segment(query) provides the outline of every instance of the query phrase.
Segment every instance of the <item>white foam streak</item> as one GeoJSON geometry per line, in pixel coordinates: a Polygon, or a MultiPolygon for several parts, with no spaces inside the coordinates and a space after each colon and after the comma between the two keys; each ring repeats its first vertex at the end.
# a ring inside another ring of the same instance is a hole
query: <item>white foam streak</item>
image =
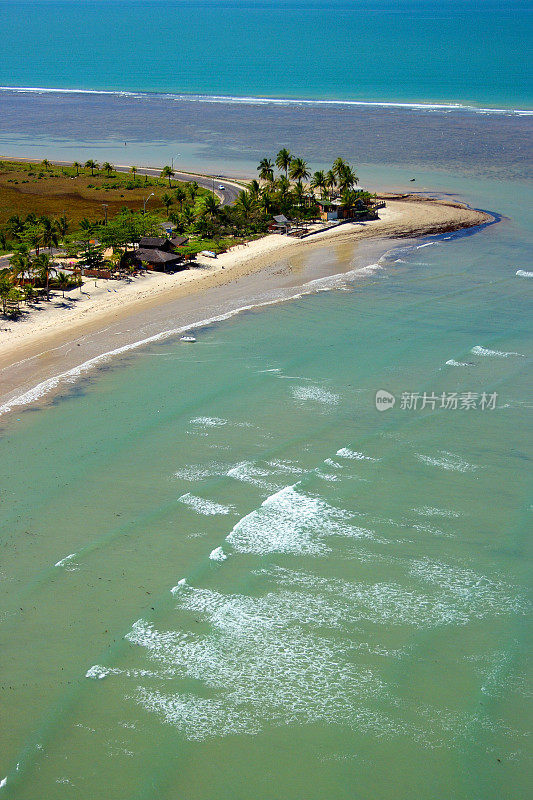
{"type": "Polygon", "coordinates": [[[339,395],[323,388],[319,386],[299,386],[293,388],[292,393],[294,398],[299,401],[311,401],[320,403],[326,405],[335,405],[339,403],[340,399],[339,395]]]}
{"type": "Polygon", "coordinates": [[[68,562],[77,555],[75,554],[77,553],[72,553],[55,563],[54,567],[61,567],[68,562]]]}
{"type": "Polygon", "coordinates": [[[516,276],[525,277],[529,278],[533,277],[533,272],[531,271],[527,271],[520,269],[516,271],[516,276]]]}
{"type": "Polygon", "coordinates": [[[372,532],[349,524],[347,512],[334,508],[320,498],[307,495],[296,491],[295,485],[284,488],[266,499],[260,507],[239,520],[227,538],[227,542],[237,551],[247,553],[303,553],[315,555],[328,552],[329,548],[324,541],[328,536],[374,537],[372,532]]]}
{"type": "Polygon", "coordinates": [[[471,113],[517,115],[533,115],[532,109],[478,107],[473,105],[455,103],[439,103],[409,102],[338,99],[284,98],[252,96],[214,95],[171,93],[151,93],[138,91],[89,89],[37,87],[22,87],[0,86],[0,92],[12,93],[102,95],[132,98],[173,100],[172,101],[254,105],[310,106],[373,107],[439,112],[462,111],[471,113]]]}
{"type": "Polygon", "coordinates": [[[99,665],[94,665],[88,669],[84,677],[97,680],[101,680],[111,673],[110,669],[103,667],[99,665]]]}
{"type": "Polygon", "coordinates": [[[336,453],[337,456],[342,458],[363,461],[377,462],[379,459],[371,457],[361,452],[355,451],[345,447],[339,449],[336,453]]]}
{"type": "Polygon", "coordinates": [[[499,351],[490,349],[477,345],[471,349],[472,354],[487,357],[506,357],[513,356],[524,357],[524,355],[517,352],[512,352],[499,351]]]}
{"type": "Polygon", "coordinates": [[[416,453],[416,457],[422,462],[426,464],[450,471],[455,471],[464,473],[473,472],[479,469],[478,465],[471,464],[465,461],[459,456],[448,451],[440,451],[437,456],[432,456],[416,453]]]}
{"type": "Polygon", "coordinates": [[[228,556],[224,552],[222,547],[217,547],[210,552],[209,559],[218,562],[222,562],[226,560],[228,556]]]}
{"type": "Polygon", "coordinates": [[[203,427],[221,427],[227,425],[228,421],[224,419],[216,417],[198,417],[191,420],[190,423],[193,425],[203,427]]]}
{"type": "Polygon", "coordinates": [[[190,493],[186,493],[178,498],[178,501],[190,507],[199,514],[208,516],[215,515],[226,515],[230,513],[234,510],[233,506],[228,506],[211,501],[194,495],[190,493]]]}

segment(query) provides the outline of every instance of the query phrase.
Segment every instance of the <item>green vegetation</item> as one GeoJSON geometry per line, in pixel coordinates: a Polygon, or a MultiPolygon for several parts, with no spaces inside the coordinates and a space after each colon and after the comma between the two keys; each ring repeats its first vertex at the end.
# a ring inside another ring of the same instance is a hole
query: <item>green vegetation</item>
{"type": "MultiPolygon", "coordinates": [[[[48,161],[37,163],[0,161],[0,252],[11,252],[16,244],[6,229],[6,224],[10,218],[17,216],[24,220],[29,215],[58,220],[63,217],[68,219],[71,232],[76,232],[81,221],[84,217],[94,223],[104,221],[106,210],[109,219],[125,208],[134,211],[142,211],[146,199],[146,211],[166,214],[163,196],[169,192],[169,177],[139,176],[137,167],[132,167],[130,172],[117,172],[109,162],[103,163],[101,170],[93,159],[86,161],[87,167],[76,161],[70,166],[53,165],[48,161]]],[[[183,191],[188,184],[171,180],[170,192],[183,191]]],[[[210,194],[207,189],[197,188],[196,195],[201,196],[210,194]]]]}
{"type": "Polygon", "coordinates": [[[33,303],[40,293],[49,297],[51,287],[64,292],[81,284],[81,267],[94,271],[106,270],[107,274],[132,272],[130,254],[143,236],[162,236],[165,219],[172,223],[173,235],[185,235],[189,241],[178,249],[183,256],[193,257],[202,250],[222,252],[234,245],[265,235],[274,215],[283,215],[299,224],[314,220],[319,216],[319,202],[336,202],[336,206],[348,208],[354,215],[367,213],[374,198],[369,193],[356,190],[358,179],[350,165],[339,157],[328,171],[320,170],[311,175],[306,162],[283,148],[273,161],[263,157],[258,167],[258,180],[252,180],[240,193],[233,205],[222,205],[216,195],[194,182],[173,182],[174,171],[166,165],[158,177],[137,176],[138,168],[133,165],[128,172],[116,172],[112,164],[105,162],[101,167],[92,159],[69,166],[56,166],[45,160],[41,163],[0,162],[0,251],[11,253],[8,267],[0,271],[0,296],[6,313],[12,313],[22,301],[33,303]],[[62,257],[77,260],[69,265],[58,259],[58,248],[62,257]]]}

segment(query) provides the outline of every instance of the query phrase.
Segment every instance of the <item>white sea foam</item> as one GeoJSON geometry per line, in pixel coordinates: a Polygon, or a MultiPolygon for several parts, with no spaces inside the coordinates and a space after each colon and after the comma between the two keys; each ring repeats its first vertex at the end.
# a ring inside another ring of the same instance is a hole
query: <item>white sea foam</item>
{"type": "Polygon", "coordinates": [[[524,355],[517,352],[512,352],[499,351],[490,349],[477,345],[472,348],[471,351],[474,355],[478,355],[488,357],[506,357],[513,356],[524,357],[524,355]]]}
{"type": "Polygon", "coordinates": [[[489,115],[515,115],[526,116],[533,115],[533,111],[528,109],[480,107],[473,105],[457,103],[407,102],[340,99],[284,98],[247,96],[159,93],[119,90],[76,89],[41,87],[22,87],[0,86],[0,92],[13,93],[95,95],[107,95],[121,97],[143,99],[164,99],[170,101],[211,103],[220,104],[294,106],[334,106],[394,108],[446,113],[457,111],[489,115]]]}
{"type": "Polygon", "coordinates": [[[461,609],[472,618],[484,618],[491,615],[514,614],[525,614],[530,606],[524,596],[520,594],[514,586],[501,580],[495,580],[470,570],[441,562],[425,558],[417,561],[411,566],[410,574],[425,582],[436,586],[447,595],[453,596],[456,609],[461,609]]]}
{"type": "Polygon", "coordinates": [[[430,706],[407,707],[367,664],[368,654],[378,659],[399,659],[406,649],[392,649],[378,639],[382,630],[385,637],[391,626],[406,625],[422,629],[463,625],[475,619],[526,612],[527,605],[514,587],[461,568],[422,558],[413,562],[397,559],[397,567],[404,571],[408,583],[372,582],[323,577],[315,573],[272,566],[255,571],[272,588],[261,595],[230,594],[184,585],[175,593],[176,611],[192,612],[206,621],[203,632],[189,631],[179,625],[177,630],[158,630],[141,618],[132,627],[125,639],[143,650],[155,669],[129,671],[124,675],[137,678],[133,697],[140,705],[180,731],[190,741],[236,734],[255,734],[272,725],[339,724],[376,736],[408,735],[430,746],[442,741],[441,732],[471,726],[464,715],[436,714],[430,706]],[[168,680],[187,680],[199,686],[197,690],[182,693],[142,684],[137,677],[142,673],[168,680]],[[398,714],[399,706],[416,713],[421,723],[404,721],[398,714]],[[362,638],[369,623],[372,627],[369,641],[362,638]],[[356,652],[362,652],[364,660],[353,660],[356,652]],[[329,633],[334,629],[342,631],[343,637],[329,633]],[[378,699],[381,711],[373,710],[378,699]],[[351,639],[348,630],[357,633],[351,639]]]}
{"type": "Polygon", "coordinates": [[[529,278],[533,277],[533,272],[531,271],[527,271],[520,269],[516,271],[516,276],[524,277],[528,277],[529,278]]]}
{"type": "Polygon", "coordinates": [[[442,509],[434,507],[424,506],[425,507],[414,508],[413,511],[419,515],[431,517],[432,516],[445,517],[458,518],[460,514],[452,510],[446,509],[442,509]]]}
{"type": "Polygon", "coordinates": [[[227,506],[196,496],[190,493],[186,493],[178,498],[178,501],[190,507],[200,514],[208,516],[213,515],[225,515],[230,513],[234,510],[233,506],[227,506]]]}
{"type": "Polygon", "coordinates": [[[274,491],[280,488],[279,485],[275,485],[270,481],[264,480],[272,474],[270,470],[260,467],[252,462],[242,462],[227,470],[226,474],[230,477],[242,482],[251,484],[269,491],[274,491]]]}
{"type": "Polygon", "coordinates": [[[345,447],[339,449],[336,453],[337,456],[347,459],[376,462],[380,460],[379,459],[369,456],[361,452],[355,451],[345,447]]]}
{"type": "Polygon", "coordinates": [[[455,471],[464,473],[473,472],[479,469],[478,465],[468,463],[459,456],[448,451],[439,451],[438,456],[432,456],[416,453],[416,457],[422,462],[426,464],[450,471],[455,471]]]}
{"type": "Polygon", "coordinates": [[[437,242],[429,242],[425,243],[418,245],[416,249],[420,249],[423,248],[437,244],[437,242]]]}
{"type": "Polygon", "coordinates": [[[228,424],[228,420],[216,417],[210,417],[204,416],[202,417],[198,417],[190,420],[190,423],[196,426],[203,427],[221,427],[228,424]]]}
{"type": "Polygon", "coordinates": [[[86,678],[101,680],[108,676],[112,672],[108,668],[98,665],[94,665],[88,669],[85,675],[86,678]]]}
{"type": "Polygon", "coordinates": [[[72,553],[55,563],[54,567],[61,567],[71,560],[73,558],[76,556],[76,553],[72,553]]]}
{"type": "Polygon", "coordinates": [[[294,398],[299,401],[311,401],[320,403],[326,405],[335,405],[339,403],[340,399],[339,395],[335,393],[318,386],[299,386],[293,388],[292,393],[294,398]]]}
{"type": "Polygon", "coordinates": [[[287,474],[300,475],[306,471],[293,461],[272,459],[266,462],[273,470],[275,474],[287,474]]]}
{"type": "Polygon", "coordinates": [[[185,580],[187,579],[183,578],[178,581],[177,585],[171,588],[171,594],[175,594],[179,592],[183,587],[187,585],[185,580]]]}
{"type": "Polygon", "coordinates": [[[449,366],[460,367],[465,367],[476,366],[476,365],[470,362],[459,362],[453,359],[450,359],[444,363],[449,366]]]}
{"type": "Polygon", "coordinates": [[[296,491],[295,485],[286,487],[266,499],[260,507],[244,517],[235,525],[227,540],[237,551],[251,553],[266,553],[271,552],[319,554],[330,550],[324,540],[330,536],[336,535],[358,537],[374,537],[372,532],[349,524],[346,520],[349,516],[347,512],[331,506],[322,499],[296,491]]]}
{"type": "Polygon", "coordinates": [[[228,556],[225,554],[222,547],[217,547],[210,552],[209,558],[214,561],[221,562],[227,559],[228,556]]]}
{"type": "Polygon", "coordinates": [[[326,458],[324,461],[325,464],[334,468],[342,468],[342,466],[340,463],[336,462],[330,458],[326,458]]]}
{"type": "Polygon", "coordinates": [[[317,469],[313,472],[319,478],[328,482],[335,482],[339,480],[339,477],[336,475],[331,473],[327,473],[317,469]]]}
{"type": "Polygon", "coordinates": [[[177,478],[192,481],[199,481],[206,478],[218,476],[226,474],[229,465],[218,462],[211,462],[207,464],[197,465],[188,465],[179,469],[174,473],[174,477],[177,478]]]}
{"type": "Polygon", "coordinates": [[[436,536],[448,538],[454,538],[456,534],[445,532],[431,525],[427,524],[412,524],[412,529],[420,532],[427,533],[431,534],[432,536],[436,536]]]}
{"type": "Polygon", "coordinates": [[[264,613],[255,618],[252,607],[246,617],[250,624],[234,625],[241,610],[231,597],[226,599],[226,625],[223,621],[224,609],[215,612],[220,623],[216,636],[200,636],[179,632],[157,631],[145,624],[136,624],[128,636],[129,641],[145,648],[150,658],[160,664],[163,670],[173,670],[177,675],[198,680],[215,695],[208,698],[190,694],[171,694],[139,687],[135,698],[146,709],[156,713],[166,722],[178,728],[188,740],[201,740],[214,736],[258,733],[267,724],[302,724],[322,721],[341,722],[358,728],[366,711],[361,701],[383,695],[384,687],[368,668],[353,665],[347,657],[350,648],[296,627],[284,629],[270,625],[266,632],[264,613]]]}

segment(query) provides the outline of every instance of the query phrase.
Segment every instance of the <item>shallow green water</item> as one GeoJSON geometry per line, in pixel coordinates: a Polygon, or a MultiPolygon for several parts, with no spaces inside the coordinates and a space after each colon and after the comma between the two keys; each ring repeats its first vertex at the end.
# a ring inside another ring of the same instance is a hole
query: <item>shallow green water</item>
{"type": "MultiPolygon", "coordinates": [[[[523,186],[501,184],[498,208],[512,218],[478,233],[395,254],[339,291],[323,292],[238,317],[202,331],[194,348],[170,339],[106,366],[47,407],[6,418],[0,445],[2,499],[1,624],[2,653],[0,776],[8,776],[3,795],[15,798],[283,798],[289,800],[333,798],[526,798],[530,773],[528,726],[530,696],[528,602],[530,567],[531,386],[529,381],[531,278],[515,274],[530,271],[523,186]],[[400,407],[401,392],[497,392],[496,409],[407,411],[400,407]],[[373,398],[380,388],[398,397],[393,410],[377,412],[373,398]]],[[[469,200],[494,208],[494,184],[470,184],[469,200]]]]}

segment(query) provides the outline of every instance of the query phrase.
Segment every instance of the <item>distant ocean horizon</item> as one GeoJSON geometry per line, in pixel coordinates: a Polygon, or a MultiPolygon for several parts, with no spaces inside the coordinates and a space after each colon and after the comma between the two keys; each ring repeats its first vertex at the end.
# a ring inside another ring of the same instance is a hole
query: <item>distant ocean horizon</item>
{"type": "Polygon", "coordinates": [[[532,3],[515,0],[441,0],[383,0],[303,2],[299,0],[233,0],[223,3],[213,0],[96,0],[90,4],[76,0],[6,0],[0,4],[4,48],[0,68],[0,86],[33,90],[151,93],[236,101],[253,99],[268,102],[314,101],[491,109],[533,111],[533,90],[524,63],[532,28],[532,3]]]}

